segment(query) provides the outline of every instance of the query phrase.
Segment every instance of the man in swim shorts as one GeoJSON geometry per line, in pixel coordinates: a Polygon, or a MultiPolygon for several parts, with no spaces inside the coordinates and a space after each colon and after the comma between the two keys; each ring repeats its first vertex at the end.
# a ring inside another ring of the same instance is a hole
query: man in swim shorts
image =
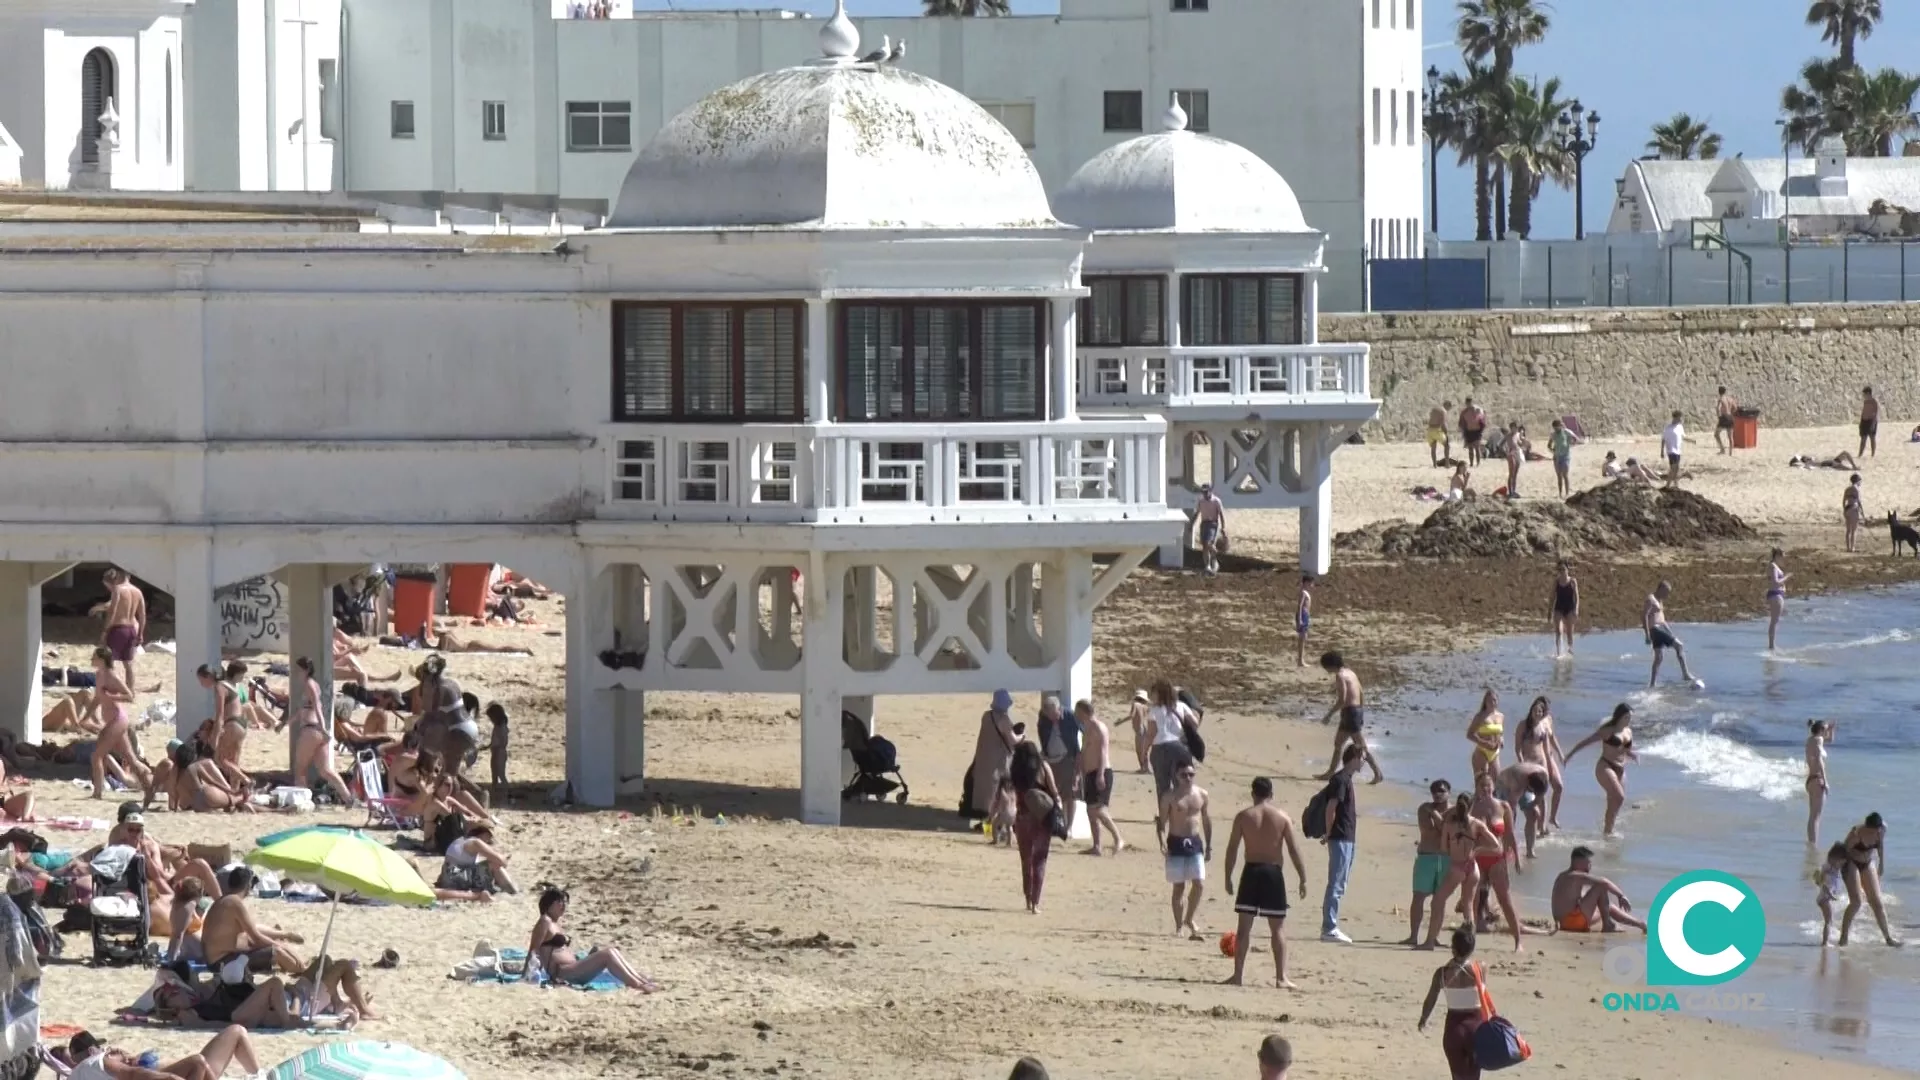
{"type": "Polygon", "coordinates": [[[147,617],[147,610],[143,593],[130,580],[126,573],[117,568],[109,568],[102,577],[108,591],[108,598],[101,606],[105,614],[105,628],[101,643],[121,666],[123,679],[129,690],[135,689],[134,672],[136,651],[143,643],[147,617]]]}
{"type": "Polygon", "coordinates": [[[1298,882],[1298,896],[1304,901],[1307,891],[1304,866],[1288,816],[1272,804],[1273,788],[1270,778],[1256,777],[1251,784],[1252,805],[1235,815],[1226,852],[1225,875],[1228,892],[1234,892],[1233,873],[1240,847],[1245,844],[1247,861],[1234,906],[1238,917],[1234,972],[1226,984],[1241,985],[1245,961],[1250,949],[1252,928],[1257,917],[1267,919],[1276,974],[1275,987],[1289,989],[1296,988],[1287,977],[1285,944],[1282,930],[1289,903],[1281,860],[1283,852],[1292,862],[1298,882]]]}
{"type": "Polygon", "coordinates": [[[1172,886],[1172,905],[1176,936],[1184,929],[1194,941],[1202,937],[1193,922],[1203,894],[1206,864],[1211,848],[1211,824],[1206,791],[1195,784],[1195,765],[1189,761],[1177,768],[1174,785],[1161,799],[1158,819],[1159,845],[1164,856],[1166,881],[1172,886]]]}
{"type": "Polygon", "coordinates": [[[1451,789],[1448,781],[1441,779],[1430,784],[1430,801],[1419,806],[1417,812],[1419,837],[1412,881],[1413,900],[1410,906],[1410,937],[1400,944],[1414,946],[1420,944],[1423,918],[1431,898],[1449,873],[1451,861],[1445,850],[1441,835],[1442,820],[1450,807],[1451,789]]]}
{"type": "Polygon", "coordinates": [[[1664,605],[1671,592],[1671,584],[1663,579],[1647,598],[1643,612],[1643,626],[1646,641],[1653,649],[1649,687],[1655,686],[1665,650],[1669,648],[1674,650],[1684,681],[1692,681],[1685,657],[1683,644],[1673,632],[1667,621],[1664,605]]]}
{"type": "Polygon", "coordinates": [[[1217,551],[1218,542],[1224,531],[1224,506],[1211,483],[1203,484],[1196,509],[1200,543],[1203,555],[1204,573],[1210,577],[1218,572],[1217,551]]]}
{"type": "Polygon", "coordinates": [[[1451,442],[1448,427],[1449,415],[1453,408],[1451,401],[1447,399],[1442,405],[1431,410],[1429,415],[1426,438],[1432,464],[1436,467],[1444,465],[1451,456],[1451,442]]]}
{"type": "Polygon", "coordinates": [[[1622,924],[1646,932],[1646,924],[1630,916],[1631,904],[1625,893],[1614,882],[1591,873],[1593,852],[1584,845],[1571,851],[1570,868],[1557,876],[1552,887],[1551,906],[1556,931],[1580,933],[1593,931],[1596,925],[1603,932],[1618,932],[1622,924]]]}
{"type": "Polygon", "coordinates": [[[1504,768],[1495,776],[1495,793],[1498,798],[1514,803],[1524,819],[1526,857],[1535,857],[1535,842],[1546,830],[1546,795],[1550,789],[1550,775],[1546,766],[1521,760],[1504,768]]]}
{"type": "Polygon", "coordinates": [[[1476,467],[1482,459],[1481,448],[1487,422],[1486,414],[1477,406],[1472,398],[1466,398],[1458,418],[1458,425],[1462,435],[1468,464],[1476,467]]]}
{"type": "Polygon", "coordinates": [[[1737,403],[1725,386],[1720,386],[1717,393],[1716,412],[1715,440],[1718,453],[1731,455],[1732,447],[1732,434],[1737,403]]]}
{"type": "Polygon", "coordinates": [[[1098,717],[1091,702],[1084,699],[1076,703],[1074,710],[1082,735],[1079,765],[1081,772],[1081,798],[1088,814],[1091,843],[1088,854],[1101,855],[1100,840],[1103,827],[1113,838],[1113,853],[1117,855],[1126,845],[1112,819],[1109,808],[1113,786],[1113,771],[1110,758],[1110,731],[1107,724],[1098,717]]]}
{"type": "Polygon", "coordinates": [[[1327,781],[1339,767],[1346,744],[1350,742],[1361,750],[1373,773],[1372,783],[1381,783],[1384,777],[1376,759],[1367,745],[1363,732],[1365,719],[1363,690],[1357,675],[1346,666],[1341,653],[1331,650],[1321,657],[1321,667],[1335,678],[1335,703],[1323,717],[1323,724],[1331,723],[1337,714],[1340,721],[1328,770],[1314,778],[1327,781]]]}
{"type": "Polygon", "coordinates": [[[1863,388],[1861,409],[1858,428],[1860,443],[1857,455],[1866,455],[1877,456],[1877,431],[1880,409],[1880,405],[1870,386],[1863,388]]]}

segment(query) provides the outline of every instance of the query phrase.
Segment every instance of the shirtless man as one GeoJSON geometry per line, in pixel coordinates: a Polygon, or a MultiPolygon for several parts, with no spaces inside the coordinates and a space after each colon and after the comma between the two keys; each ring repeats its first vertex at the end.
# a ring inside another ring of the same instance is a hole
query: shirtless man
{"type": "Polygon", "coordinates": [[[1426,438],[1433,466],[1440,467],[1451,457],[1451,439],[1449,429],[1449,415],[1453,408],[1451,401],[1446,399],[1440,406],[1430,410],[1426,438]]]}
{"type": "Polygon", "coordinates": [[[1649,688],[1655,686],[1666,648],[1673,648],[1684,680],[1690,683],[1692,679],[1686,663],[1683,644],[1674,634],[1668,624],[1664,605],[1671,592],[1671,584],[1663,579],[1647,598],[1643,613],[1643,627],[1646,641],[1653,649],[1649,688]]]}
{"type": "Polygon", "coordinates": [[[1288,815],[1272,804],[1273,789],[1271,779],[1259,776],[1251,782],[1252,805],[1234,816],[1225,857],[1225,881],[1228,892],[1234,893],[1233,874],[1241,845],[1245,845],[1247,861],[1234,906],[1238,917],[1233,975],[1225,981],[1229,985],[1242,985],[1244,966],[1250,947],[1250,936],[1256,917],[1267,919],[1278,988],[1296,989],[1287,976],[1283,924],[1289,904],[1281,861],[1283,850],[1294,866],[1301,901],[1308,895],[1304,866],[1288,815]]]}
{"type": "Polygon", "coordinates": [[[1451,805],[1451,789],[1448,780],[1434,780],[1430,786],[1430,802],[1419,805],[1417,813],[1419,836],[1413,873],[1412,890],[1413,896],[1409,911],[1410,936],[1400,944],[1412,946],[1419,944],[1422,925],[1428,902],[1449,874],[1450,862],[1441,834],[1443,820],[1451,805]]]}
{"type": "Polygon", "coordinates": [[[1472,398],[1466,398],[1458,417],[1458,425],[1463,437],[1463,442],[1466,452],[1466,463],[1471,466],[1477,466],[1482,459],[1482,443],[1487,422],[1486,414],[1477,406],[1472,398]]]}
{"type": "Polygon", "coordinates": [[[1193,922],[1203,894],[1206,863],[1210,857],[1212,828],[1206,791],[1195,784],[1195,766],[1189,760],[1176,771],[1174,785],[1161,798],[1157,829],[1160,850],[1165,857],[1166,880],[1172,885],[1171,904],[1177,936],[1184,928],[1195,941],[1202,937],[1193,922]]]}
{"type": "Polygon", "coordinates": [[[1225,530],[1224,506],[1211,483],[1202,485],[1200,497],[1196,507],[1196,519],[1198,523],[1205,573],[1210,577],[1215,575],[1218,569],[1217,550],[1218,541],[1225,530]]]}
{"type": "Polygon", "coordinates": [[[1314,778],[1320,780],[1329,780],[1341,761],[1344,747],[1350,741],[1361,749],[1373,774],[1372,784],[1379,784],[1384,778],[1380,767],[1364,737],[1364,693],[1357,675],[1347,667],[1341,654],[1335,650],[1322,655],[1320,663],[1323,669],[1334,676],[1335,702],[1323,717],[1323,725],[1331,723],[1337,715],[1340,721],[1328,770],[1314,778]]]}
{"type": "Polygon", "coordinates": [[[117,568],[109,568],[102,577],[109,594],[107,600],[95,609],[105,613],[105,626],[101,643],[121,666],[124,680],[129,689],[135,686],[135,651],[143,644],[147,622],[147,608],[143,593],[129,579],[125,573],[117,568]]]}
{"type": "Polygon", "coordinates": [[[1135,689],[1126,719],[1119,726],[1132,728],[1137,761],[1137,772],[1143,774],[1151,772],[1150,751],[1155,737],[1155,725],[1151,717],[1152,702],[1146,689],[1135,689]]]}
{"type": "Polygon", "coordinates": [[[248,955],[250,967],[255,970],[277,970],[288,975],[300,975],[307,966],[286,945],[302,943],[303,939],[295,933],[259,928],[245,903],[255,880],[253,871],[245,866],[231,868],[226,877],[224,893],[206,912],[201,935],[204,953],[216,974],[237,956],[248,955]]]}
{"type": "Polygon", "coordinates": [[[1546,766],[1526,761],[1519,761],[1500,770],[1495,779],[1496,790],[1502,799],[1511,799],[1522,813],[1525,823],[1525,854],[1528,859],[1534,858],[1536,839],[1546,832],[1547,810],[1546,794],[1550,789],[1550,774],[1546,766]]]}
{"type": "Polygon", "coordinates": [[[1117,830],[1109,809],[1113,786],[1113,773],[1110,757],[1111,734],[1108,725],[1098,717],[1091,702],[1083,699],[1074,706],[1075,716],[1080,720],[1082,743],[1079,764],[1081,776],[1081,799],[1087,811],[1092,844],[1087,853],[1096,856],[1101,854],[1100,837],[1103,826],[1113,839],[1113,853],[1117,854],[1127,846],[1117,830]]]}
{"type": "Polygon", "coordinates": [[[1731,436],[1734,426],[1734,417],[1737,406],[1736,401],[1725,386],[1719,386],[1716,404],[1716,423],[1714,436],[1718,453],[1731,455],[1731,436]]]}
{"type": "Polygon", "coordinates": [[[1587,932],[1595,929],[1596,918],[1602,932],[1617,932],[1622,924],[1646,932],[1646,924],[1630,916],[1631,904],[1625,893],[1614,883],[1591,872],[1593,851],[1582,845],[1571,852],[1570,868],[1556,877],[1551,894],[1552,912],[1556,931],[1587,932]]]}
{"type": "Polygon", "coordinates": [[[1880,410],[1880,404],[1870,386],[1863,388],[1861,409],[1858,428],[1860,440],[1857,455],[1877,456],[1877,432],[1880,410]]]}

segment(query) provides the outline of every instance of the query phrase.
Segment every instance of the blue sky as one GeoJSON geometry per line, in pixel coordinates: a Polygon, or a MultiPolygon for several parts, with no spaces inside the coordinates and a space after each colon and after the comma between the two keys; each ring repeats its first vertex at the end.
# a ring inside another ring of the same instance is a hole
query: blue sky
{"type": "MultiPolygon", "coordinates": [[[[1564,90],[1603,116],[1598,147],[1587,160],[1586,214],[1589,231],[1603,230],[1611,205],[1613,184],[1628,162],[1644,153],[1651,126],[1680,111],[1708,120],[1724,139],[1723,155],[1778,156],[1778,95],[1806,59],[1829,52],[1816,29],[1804,26],[1805,0],[1545,0],[1554,24],[1545,43],[1520,52],[1515,65],[1521,73],[1561,77],[1564,90]]],[[[1909,0],[1888,0],[1886,21],[1859,49],[1863,66],[1920,66],[1920,13],[1909,0]]],[[[1472,173],[1443,158],[1439,181],[1441,235],[1447,239],[1472,237],[1472,173]]],[[[1452,42],[1454,0],[1422,0],[1428,62],[1446,70],[1459,59],[1452,42]]],[[[1573,231],[1573,193],[1548,187],[1534,206],[1534,239],[1570,237],[1573,231]]],[[[641,8],[711,9],[777,5],[781,0],[638,0],[641,8]]],[[[855,15],[911,14],[921,10],[920,0],[850,0],[855,15]]],[[[1017,14],[1048,14],[1058,11],[1057,0],[1012,0],[1017,14]]],[[[786,0],[796,10],[831,11],[831,0],[786,0]]],[[[1264,0],[1215,0],[1219,3],[1258,3],[1264,0]]],[[[1321,2],[1359,4],[1361,0],[1317,0],[1321,2]]]]}

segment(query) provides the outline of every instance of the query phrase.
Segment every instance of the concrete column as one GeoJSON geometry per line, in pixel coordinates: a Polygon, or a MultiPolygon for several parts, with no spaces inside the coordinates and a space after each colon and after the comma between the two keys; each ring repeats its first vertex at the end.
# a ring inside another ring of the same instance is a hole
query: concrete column
{"type": "Polygon", "coordinates": [[[1070,710],[1077,701],[1093,697],[1093,612],[1090,602],[1093,584],[1093,563],[1089,554],[1082,552],[1065,552],[1046,565],[1042,584],[1044,629],[1048,637],[1048,651],[1054,660],[1063,707],[1070,710]]]}
{"type": "Polygon", "coordinates": [[[806,328],[805,383],[806,421],[816,424],[831,422],[831,415],[834,329],[832,304],[827,299],[811,298],[806,301],[806,328]]]}
{"type": "Polygon", "coordinates": [[[1309,273],[1302,275],[1301,286],[1303,293],[1301,308],[1302,314],[1301,343],[1310,345],[1319,343],[1317,323],[1319,286],[1321,275],[1317,273],[1309,273]]]}
{"type": "Polygon", "coordinates": [[[1076,368],[1077,364],[1077,297],[1056,297],[1051,300],[1050,369],[1052,380],[1050,413],[1055,420],[1077,420],[1076,368]]]}
{"type": "MultiPolygon", "coordinates": [[[[602,627],[596,613],[600,606],[590,594],[593,587],[583,569],[577,570],[565,594],[566,696],[566,776],[574,801],[589,806],[613,806],[618,790],[618,756],[614,743],[617,721],[613,692],[590,690],[599,662],[595,654],[605,646],[600,644],[602,627]]],[[[611,642],[610,626],[604,636],[608,646],[611,642]]]]}
{"type": "Polygon", "coordinates": [[[199,539],[186,542],[176,549],[173,580],[176,644],[176,736],[188,740],[202,721],[213,715],[213,692],[199,684],[196,670],[203,665],[217,669],[222,664],[221,623],[214,601],[214,581],[211,539],[199,539]]]}
{"type": "Polygon", "coordinates": [[[44,710],[41,683],[42,620],[40,580],[31,564],[19,562],[0,562],[0,728],[12,733],[20,742],[37,744],[41,738],[41,718],[44,710]]]}
{"type": "Polygon", "coordinates": [[[840,733],[841,689],[847,672],[843,657],[843,584],[827,571],[826,555],[815,551],[811,555],[805,585],[802,655],[801,819],[808,824],[839,825],[841,816],[842,752],[840,733]]]}
{"type": "Polygon", "coordinates": [[[877,593],[878,571],[874,566],[859,566],[850,571],[845,604],[847,614],[843,634],[846,650],[846,656],[862,663],[872,662],[877,646],[878,598],[877,593]]]}
{"type": "Polygon", "coordinates": [[[1335,446],[1334,433],[1323,428],[1302,433],[1300,470],[1302,495],[1306,498],[1300,509],[1299,530],[1300,534],[1299,559],[1301,573],[1317,576],[1324,575],[1330,567],[1332,533],[1331,457],[1335,446]]]}
{"type": "MultiPolygon", "coordinates": [[[[1182,331],[1181,274],[1171,273],[1166,276],[1166,291],[1163,320],[1164,331],[1167,343],[1170,348],[1179,348],[1182,344],[1182,331]]],[[[1172,373],[1172,360],[1169,356],[1169,378],[1172,373]]]]}
{"type": "MultiPolygon", "coordinates": [[[[287,592],[289,662],[304,656],[313,662],[321,700],[310,703],[306,701],[305,681],[295,671],[290,679],[289,709],[294,717],[310,705],[330,732],[333,689],[331,647],[333,626],[330,585],[326,567],[318,564],[290,564],[276,574],[287,592]]],[[[288,724],[289,770],[294,760],[295,744],[300,733],[298,725],[288,724]]],[[[306,786],[305,778],[296,776],[293,780],[294,787],[306,786]]]]}
{"type": "MultiPolygon", "coordinates": [[[[617,689],[602,692],[610,698],[615,766],[615,792],[617,796],[638,795],[645,789],[645,695],[640,689],[617,689]]],[[[624,565],[610,569],[612,588],[605,593],[611,597],[611,626],[618,631],[625,650],[633,648],[631,643],[643,641],[646,635],[646,578],[638,566],[624,565]]],[[[607,625],[596,616],[595,624],[607,625]]],[[[589,650],[597,654],[599,648],[589,650]]]]}

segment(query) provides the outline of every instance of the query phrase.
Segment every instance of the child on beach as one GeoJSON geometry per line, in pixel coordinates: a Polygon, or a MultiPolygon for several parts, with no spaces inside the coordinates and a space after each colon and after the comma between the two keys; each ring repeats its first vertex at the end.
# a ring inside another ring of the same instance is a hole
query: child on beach
{"type": "Polygon", "coordinates": [[[990,807],[988,839],[990,843],[1011,847],[1014,842],[1014,824],[1017,811],[1017,798],[1012,776],[1003,773],[999,778],[998,786],[990,807]]]}
{"type": "Polygon", "coordinates": [[[486,706],[485,715],[492,725],[491,737],[487,745],[490,755],[491,783],[495,799],[504,795],[508,784],[508,761],[510,737],[509,716],[504,706],[497,701],[486,706]]]}
{"type": "Polygon", "coordinates": [[[1846,845],[1837,842],[1829,849],[1824,865],[1812,875],[1819,888],[1816,903],[1823,916],[1821,946],[1827,948],[1834,915],[1833,906],[1836,901],[1844,898],[1846,894],[1842,874],[1848,859],[1846,845]]]}
{"type": "Polygon", "coordinates": [[[1312,575],[1302,575],[1296,610],[1295,626],[1297,639],[1296,650],[1297,667],[1306,668],[1305,651],[1310,626],[1312,601],[1311,591],[1315,581],[1312,575]]]}

